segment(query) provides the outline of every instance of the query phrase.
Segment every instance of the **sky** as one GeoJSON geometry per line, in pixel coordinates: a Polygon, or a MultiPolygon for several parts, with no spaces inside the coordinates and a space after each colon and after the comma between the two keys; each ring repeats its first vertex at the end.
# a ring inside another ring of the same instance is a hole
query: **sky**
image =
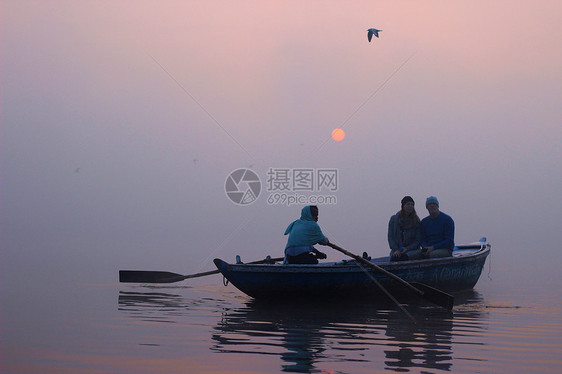
{"type": "MultiPolygon", "coordinates": [[[[55,271],[86,282],[115,281],[119,269],[169,270],[185,274],[212,269],[215,256],[232,261],[237,253],[246,261],[282,255],[287,224],[299,217],[302,204],[268,204],[267,170],[333,169],[338,171],[337,191],[316,191],[316,195],[335,195],[338,203],[320,205],[320,225],[329,239],[352,252],[381,256],[388,254],[387,223],[405,195],[413,196],[419,217],[426,216],[425,197],[438,196],[441,209],[455,219],[457,244],[472,242],[485,235],[492,245],[495,273],[508,278],[540,266],[540,279],[552,279],[560,285],[560,233],[562,53],[561,3],[557,1],[400,1],[289,1],[285,2],[203,1],[1,1],[0,245],[3,270],[15,273],[27,268],[32,283],[55,271]],[[225,181],[232,170],[248,167],[260,177],[261,193],[253,204],[235,205],[225,193],[225,181]],[[330,136],[335,127],[346,131],[345,139],[336,143],[330,136]],[[381,28],[380,38],[367,42],[367,28],[381,28]]],[[[328,251],[330,261],[340,259],[342,255],[328,251]]]]}

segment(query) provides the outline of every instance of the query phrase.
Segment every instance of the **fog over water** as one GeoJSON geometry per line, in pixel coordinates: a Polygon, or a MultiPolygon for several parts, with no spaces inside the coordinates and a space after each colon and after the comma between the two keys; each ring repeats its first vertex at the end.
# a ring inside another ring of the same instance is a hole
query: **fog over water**
{"type": "MultiPolygon", "coordinates": [[[[560,231],[562,54],[561,6],[558,1],[360,2],[146,2],[2,1],[0,76],[2,81],[0,207],[2,298],[11,297],[10,287],[32,288],[43,282],[63,284],[116,282],[118,269],[131,268],[188,273],[212,269],[212,258],[232,260],[237,253],[248,261],[283,253],[286,225],[299,216],[302,205],[268,205],[267,200],[267,171],[271,168],[329,168],[338,170],[337,204],[320,206],[320,225],[331,240],[353,252],[367,251],[372,255],[387,255],[386,229],[389,217],[399,209],[402,196],[413,196],[419,216],[428,215],[423,204],[428,195],[438,196],[442,209],[456,220],[456,243],[468,243],[486,235],[492,244],[492,275],[504,285],[513,282],[560,289],[560,231]],[[240,207],[225,195],[225,180],[232,170],[248,167],[262,179],[262,193],[254,203],[240,207]],[[344,128],[346,139],[337,143],[330,138],[333,128],[344,128]],[[371,27],[384,30],[369,44],[366,30],[371,27]]],[[[342,255],[328,251],[330,261],[342,255]]]]}

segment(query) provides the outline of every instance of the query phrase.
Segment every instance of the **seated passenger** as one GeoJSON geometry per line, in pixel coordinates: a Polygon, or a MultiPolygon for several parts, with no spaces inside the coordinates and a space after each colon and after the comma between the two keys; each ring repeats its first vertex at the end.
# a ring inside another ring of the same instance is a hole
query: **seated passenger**
{"type": "Polygon", "coordinates": [[[289,236],[285,250],[285,255],[284,264],[317,264],[319,259],[325,259],[327,256],[313,247],[316,244],[326,245],[330,241],[325,237],[317,223],[318,219],[318,206],[306,206],[302,209],[301,218],[291,223],[287,228],[284,234],[289,236]]]}
{"type": "Polygon", "coordinates": [[[414,208],[414,200],[409,196],[405,196],[401,201],[401,210],[390,218],[388,229],[388,242],[391,250],[390,257],[391,261],[399,261],[412,260],[421,258],[421,248],[420,250],[421,235],[420,220],[414,208]]]}
{"type": "Polygon", "coordinates": [[[426,199],[426,207],[430,215],[421,221],[421,236],[422,258],[428,258],[451,257],[454,245],[454,222],[452,218],[439,210],[439,203],[436,197],[431,196],[426,199]]]}

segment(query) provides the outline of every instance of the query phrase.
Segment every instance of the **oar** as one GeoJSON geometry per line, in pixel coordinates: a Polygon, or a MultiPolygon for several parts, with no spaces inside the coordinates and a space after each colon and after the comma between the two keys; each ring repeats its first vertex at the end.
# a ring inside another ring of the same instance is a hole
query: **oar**
{"type": "MultiPolygon", "coordinates": [[[[119,270],[119,281],[125,283],[172,283],[182,281],[186,279],[201,277],[220,273],[220,271],[216,270],[193,274],[187,275],[183,275],[171,272],[159,271],[150,271],[128,270],[119,270]]],[[[261,260],[247,263],[250,264],[259,264],[282,261],[285,258],[282,257],[278,258],[268,258],[261,260]]]]}
{"type": "Polygon", "coordinates": [[[407,287],[428,301],[444,308],[448,310],[452,310],[454,301],[454,297],[444,292],[429,286],[419,283],[409,283],[403,279],[392,273],[367,260],[362,257],[352,253],[332,243],[328,243],[329,246],[366,265],[386,275],[407,287]]]}
{"type": "MultiPolygon", "coordinates": [[[[405,309],[403,305],[399,303],[387,289],[373,276],[370,273],[366,272],[366,273],[371,279],[387,297],[395,303],[395,305],[399,307],[410,319],[415,325],[417,322],[413,316],[405,309]]],[[[358,265],[364,270],[359,263],[358,265]]]]}

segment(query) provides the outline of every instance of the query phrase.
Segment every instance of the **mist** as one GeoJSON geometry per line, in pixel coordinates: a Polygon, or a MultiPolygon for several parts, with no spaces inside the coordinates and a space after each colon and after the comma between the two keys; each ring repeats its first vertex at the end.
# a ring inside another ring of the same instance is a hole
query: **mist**
{"type": "MultiPolygon", "coordinates": [[[[247,261],[282,255],[287,238],[282,234],[289,223],[299,217],[302,205],[268,205],[267,172],[272,168],[338,169],[337,204],[320,205],[320,225],[330,240],[353,252],[381,256],[388,255],[387,224],[405,195],[413,196],[419,217],[426,216],[425,197],[437,195],[441,209],[455,219],[457,244],[470,243],[485,235],[492,244],[494,275],[509,278],[535,267],[541,270],[522,276],[525,281],[555,280],[560,286],[560,243],[561,139],[562,35],[559,2],[358,2],[170,2],[2,2],[1,40],[2,102],[0,198],[2,274],[11,281],[40,282],[51,276],[81,282],[116,282],[118,269],[168,270],[183,273],[211,270],[215,256],[231,262],[238,253],[247,261]],[[262,192],[252,204],[236,205],[225,194],[225,179],[234,169],[249,168],[261,178],[262,192]],[[346,138],[338,143],[329,137],[334,128],[345,129],[346,138]],[[384,31],[369,44],[366,30],[372,26],[384,31]]],[[[340,254],[328,251],[328,261],[342,258],[340,254]]]]}

